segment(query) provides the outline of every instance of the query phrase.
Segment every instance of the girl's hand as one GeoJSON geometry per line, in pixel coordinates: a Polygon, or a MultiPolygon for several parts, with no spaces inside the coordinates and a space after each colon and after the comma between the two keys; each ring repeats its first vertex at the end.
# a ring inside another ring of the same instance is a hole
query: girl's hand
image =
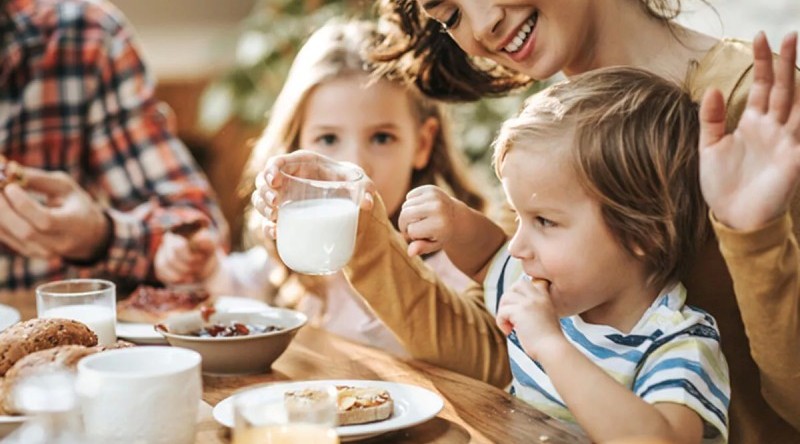
{"type": "Polygon", "coordinates": [[[458,209],[465,204],[451,197],[440,188],[432,185],[426,185],[411,190],[407,195],[402,207],[398,222],[399,229],[409,242],[408,255],[412,256],[431,253],[441,250],[453,236],[453,228],[457,220],[458,209]]]}
{"type": "MultiPolygon", "coordinates": [[[[310,151],[299,150],[291,153],[274,156],[269,159],[266,166],[262,172],[256,176],[256,188],[251,197],[252,206],[264,217],[263,228],[264,233],[271,238],[275,239],[275,225],[277,218],[277,209],[280,201],[279,197],[287,179],[280,172],[282,168],[287,174],[302,176],[311,172],[317,172],[326,163],[338,163],[342,164],[346,162],[338,162],[330,158],[310,151]]],[[[364,174],[364,197],[360,203],[361,210],[371,210],[373,203],[374,183],[364,174]]]]}
{"type": "Polygon", "coordinates": [[[554,341],[565,341],[557,314],[550,298],[548,284],[545,280],[536,280],[532,282],[526,277],[510,287],[502,297],[496,317],[497,326],[507,335],[515,333],[526,353],[534,359],[543,348],[554,341]]]}
{"type": "Polygon", "coordinates": [[[166,233],[156,254],[154,262],[155,273],[158,280],[167,285],[184,284],[202,282],[218,269],[220,260],[224,253],[217,239],[207,229],[203,229],[189,239],[170,232],[166,233]]]}
{"type": "Polygon", "coordinates": [[[750,91],[746,109],[733,134],[725,135],[726,110],[723,97],[717,89],[707,92],[701,105],[700,164],[700,176],[703,195],[715,217],[724,224],[734,229],[745,231],[756,229],[779,217],[787,211],[792,197],[800,179],[800,95],[795,98],[795,66],[797,47],[797,33],[790,34],[783,41],[777,71],[773,73],[773,56],[764,34],[760,33],[754,40],[754,82],[750,91]]]}

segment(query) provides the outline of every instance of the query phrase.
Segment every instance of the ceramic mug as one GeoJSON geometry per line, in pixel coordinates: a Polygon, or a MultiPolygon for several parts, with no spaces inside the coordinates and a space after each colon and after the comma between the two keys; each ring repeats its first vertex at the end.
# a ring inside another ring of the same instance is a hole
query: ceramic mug
{"type": "Polygon", "coordinates": [[[201,356],[197,352],[180,348],[157,346],[142,346],[108,351],[91,355],[81,360],[78,365],[77,387],[86,434],[100,442],[127,444],[193,444],[195,440],[198,408],[202,393],[201,356]]]}

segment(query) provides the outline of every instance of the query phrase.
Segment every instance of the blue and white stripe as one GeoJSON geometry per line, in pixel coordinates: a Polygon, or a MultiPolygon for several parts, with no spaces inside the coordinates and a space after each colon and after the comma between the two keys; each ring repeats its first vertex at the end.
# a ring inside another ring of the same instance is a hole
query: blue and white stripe
{"type": "MultiPolygon", "coordinates": [[[[650,403],[668,402],[682,404],[695,411],[705,422],[704,443],[727,443],[730,394],[728,368],[721,351],[719,333],[714,319],[704,311],[686,305],[686,290],[679,284],[665,290],[651,305],[634,328],[627,334],[608,326],[587,324],[578,315],[561,319],[561,325],[567,339],[579,350],[616,380],[650,403]]],[[[509,358],[513,377],[511,391],[517,396],[556,418],[571,422],[575,421],[542,367],[524,352],[513,332],[508,339],[509,358]]],[[[501,297],[506,288],[522,277],[521,263],[508,255],[505,249],[495,257],[485,283],[485,300],[487,308],[495,315],[501,297]]]]}

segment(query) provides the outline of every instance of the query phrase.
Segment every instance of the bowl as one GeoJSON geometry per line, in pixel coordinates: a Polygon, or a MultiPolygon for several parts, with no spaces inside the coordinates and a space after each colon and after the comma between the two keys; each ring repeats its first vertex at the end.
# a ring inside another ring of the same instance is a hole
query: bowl
{"type": "Polygon", "coordinates": [[[307,321],[306,315],[297,311],[279,308],[270,308],[255,312],[216,312],[205,319],[198,313],[176,315],[166,320],[156,328],[172,346],[187,348],[198,352],[202,357],[202,372],[213,374],[252,374],[268,372],[272,364],[286,349],[298,331],[307,321]],[[242,336],[196,336],[191,333],[213,324],[229,325],[239,323],[261,328],[272,326],[280,328],[275,331],[255,332],[242,336]]]}

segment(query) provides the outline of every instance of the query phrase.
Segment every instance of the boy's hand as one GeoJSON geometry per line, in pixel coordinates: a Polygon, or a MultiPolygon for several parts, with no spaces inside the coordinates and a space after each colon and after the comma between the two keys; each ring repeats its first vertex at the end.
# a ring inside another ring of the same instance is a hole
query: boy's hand
{"type": "MultiPolygon", "coordinates": [[[[279,197],[287,180],[280,172],[282,167],[288,174],[304,176],[304,169],[313,168],[316,172],[325,162],[342,163],[322,155],[309,151],[299,150],[288,154],[274,156],[269,159],[266,166],[262,172],[256,176],[256,189],[251,196],[251,202],[253,206],[265,219],[262,225],[265,236],[274,239],[278,205],[280,201],[279,197]]],[[[364,174],[364,197],[360,203],[361,210],[370,210],[374,202],[372,196],[375,191],[374,183],[364,174]]]]}
{"type": "Polygon", "coordinates": [[[155,273],[158,280],[167,285],[184,284],[202,282],[219,268],[220,259],[224,254],[219,243],[207,229],[203,229],[189,239],[170,232],[165,233],[164,237],[155,257],[154,264],[155,273]]]}
{"type": "Polygon", "coordinates": [[[449,242],[453,235],[454,227],[459,219],[458,216],[465,205],[459,201],[451,197],[440,188],[432,185],[426,185],[411,190],[407,195],[402,207],[398,222],[399,229],[409,242],[408,251],[409,256],[421,255],[439,251],[449,242]]]}
{"type": "Polygon", "coordinates": [[[773,71],[773,57],[765,36],[762,32],[754,39],[754,82],[750,91],[746,108],[736,130],[731,134],[725,136],[725,123],[726,113],[724,99],[718,90],[706,92],[700,111],[701,128],[700,141],[700,176],[703,195],[716,218],[731,228],[744,231],[756,229],[784,214],[788,209],[793,194],[800,180],[800,93],[795,99],[795,66],[797,47],[797,33],[790,34],[783,40],[777,70],[773,71]]]}
{"type": "Polygon", "coordinates": [[[501,299],[496,318],[497,325],[507,335],[514,331],[526,353],[534,359],[538,359],[537,355],[545,345],[557,341],[565,341],[557,314],[550,298],[548,284],[545,280],[536,280],[532,282],[527,277],[518,281],[508,289],[501,299]]]}

